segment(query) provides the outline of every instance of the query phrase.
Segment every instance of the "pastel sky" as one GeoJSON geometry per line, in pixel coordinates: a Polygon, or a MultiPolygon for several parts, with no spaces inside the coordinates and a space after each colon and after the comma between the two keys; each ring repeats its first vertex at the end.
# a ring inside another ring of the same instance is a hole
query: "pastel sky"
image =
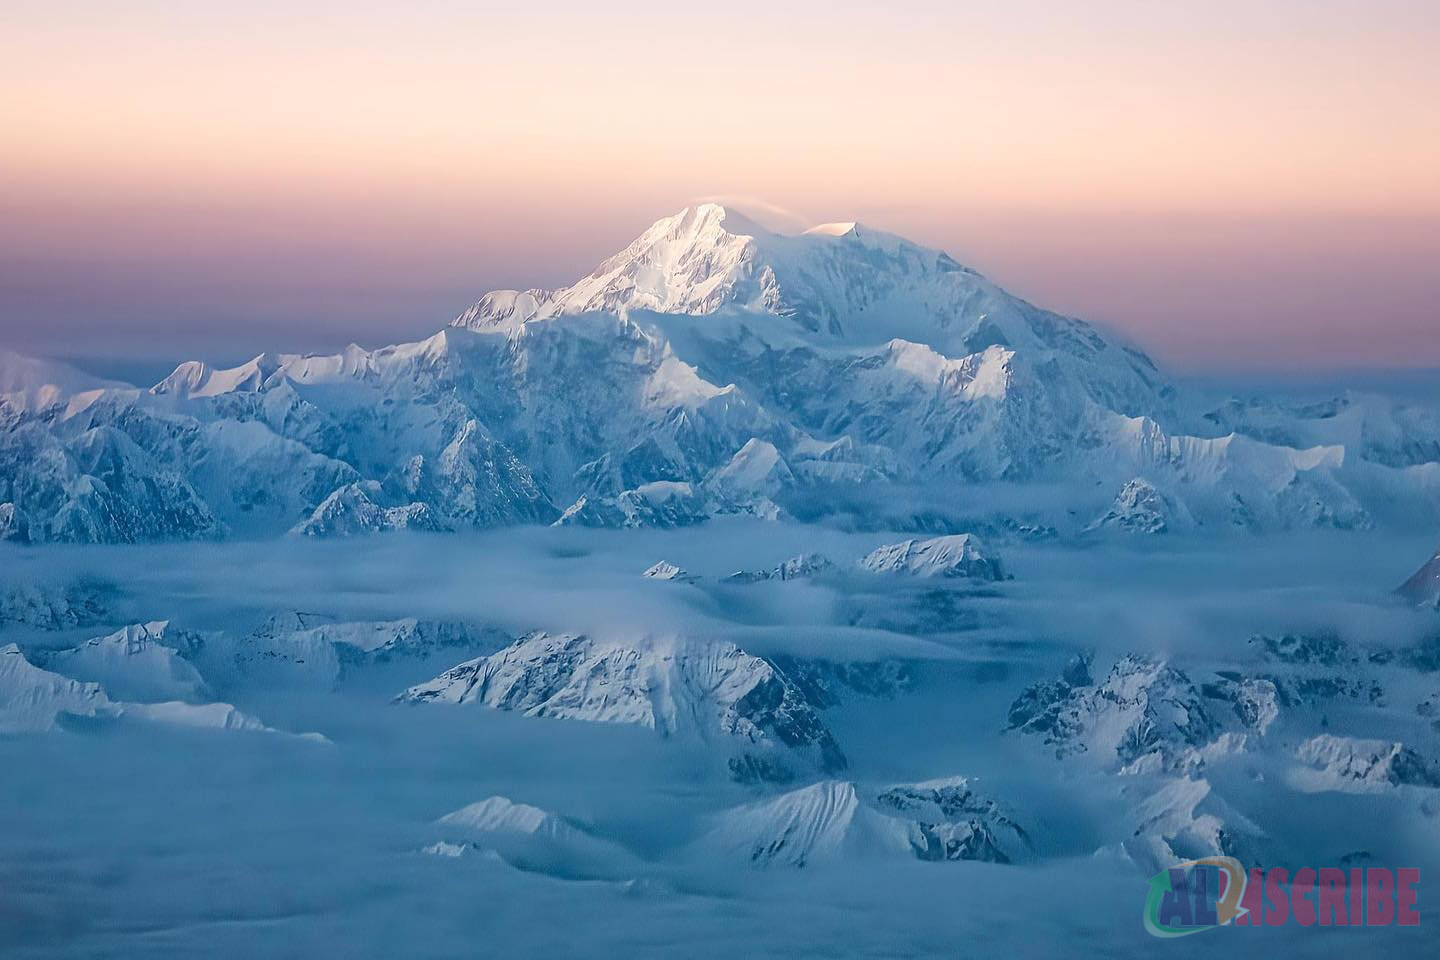
{"type": "Polygon", "coordinates": [[[853,0],[663,2],[167,2],[6,0],[0,21],[0,345],[99,362],[194,356],[234,360],[265,349],[308,350],[423,336],[490,287],[549,285],[577,278],[656,219],[704,196],[738,198],[811,221],[858,219],[944,249],[1033,301],[1125,331],[1178,372],[1289,371],[1440,365],[1440,5],[1431,0],[1346,0],[870,3],[853,0]]]}

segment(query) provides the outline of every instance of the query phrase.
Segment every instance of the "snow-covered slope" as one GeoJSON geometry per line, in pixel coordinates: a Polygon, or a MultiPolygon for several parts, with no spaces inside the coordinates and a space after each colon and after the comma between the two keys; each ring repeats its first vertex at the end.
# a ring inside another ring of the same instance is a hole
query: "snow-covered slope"
{"type": "Polygon", "coordinates": [[[460,840],[471,849],[492,851],[517,868],[572,879],[609,879],[633,876],[640,863],[635,856],[619,844],[599,838],[579,824],[550,811],[501,796],[492,796],[443,816],[435,822],[449,840],[442,843],[451,857],[467,847],[456,847],[451,841],[460,840]]]}
{"type": "MultiPolygon", "coordinates": [[[[128,703],[123,706],[123,715],[129,718],[177,726],[219,730],[233,730],[272,733],[281,733],[265,724],[258,718],[243,711],[228,703],[216,702],[196,704],[177,701],[164,701],[151,703],[128,703]]],[[[320,734],[309,733],[298,735],[303,738],[323,742],[324,738],[320,734]]]]}
{"type": "Polygon", "coordinates": [[[1157,785],[1129,791],[1134,801],[1125,814],[1131,825],[1131,835],[1119,845],[1124,857],[1136,865],[1143,876],[1150,876],[1179,862],[1210,856],[1233,856],[1243,858],[1245,862],[1266,862],[1269,858],[1256,855],[1264,849],[1263,831],[1218,795],[1208,780],[1201,778],[1181,777],[1165,780],[1157,785]]]}
{"type": "Polygon", "coordinates": [[[0,733],[41,732],[55,729],[66,715],[93,717],[101,715],[119,715],[119,706],[113,703],[98,683],[77,681],[37,667],[28,661],[18,647],[12,643],[0,648],[0,733]]]}
{"type": "Polygon", "coordinates": [[[815,861],[861,858],[905,857],[912,853],[909,825],[900,819],[883,816],[863,803],[852,782],[830,780],[822,782],[727,812],[699,845],[706,854],[744,860],[759,865],[803,866],[815,861]]]}
{"type": "Polygon", "coordinates": [[[127,385],[94,377],[66,364],[29,357],[0,347],[0,395],[11,409],[45,409],[74,396],[107,389],[125,389],[127,385]]]}
{"type": "Polygon", "coordinates": [[[1305,792],[1330,791],[1367,792],[1391,786],[1440,786],[1433,725],[1415,725],[1405,714],[1426,719],[1440,713],[1430,692],[1436,664],[1436,641],[1427,638],[1405,648],[1351,645],[1332,633],[1252,637],[1249,656],[1219,664],[1182,666],[1148,655],[1133,654],[1119,658],[1101,680],[1094,679],[1089,655],[1076,656],[1058,678],[1030,684],[1009,707],[1008,729],[1042,739],[1059,759],[1076,758],[1119,776],[1198,776],[1215,765],[1264,754],[1285,771],[1292,786],[1305,792]],[[1392,701],[1404,706],[1398,718],[1391,708],[1392,701]]]}
{"type": "Polygon", "coordinates": [[[1000,560],[988,551],[972,534],[959,534],[923,540],[909,540],[880,547],[860,560],[860,567],[875,573],[888,573],[919,577],[968,578],[982,580],[1003,580],[1005,576],[1000,560]]]}
{"type": "Polygon", "coordinates": [[[923,860],[977,860],[1006,863],[1025,855],[1028,847],[1028,835],[998,801],[979,792],[967,777],[952,777],[916,783],[889,786],[874,796],[876,808],[892,816],[902,816],[917,824],[912,830],[912,846],[917,857],[923,860]]]}
{"type": "Polygon", "coordinates": [[[1320,401],[1291,402],[1265,397],[1233,398],[1204,412],[1202,420],[1227,432],[1236,432],[1265,442],[1287,447],[1343,446],[1357,457],[1393,467],[1410,467],[1440,461],[1440,410],[1422,403],[1368,393],[1351,391],[1320,401]]]}
{"type": "Polygon", "coordinates": [[[341,657],[334,642],[323,629],[331,625],[330,619],[297,612],[274,615],[248,634],[226,639],[225,645],[213,644],[206,657],[216,662],[206,672],[233,682],[257,683],[276,688],[293,687],[329,690],[338,684],[342,669],[341,657]]]}
{"type": "Polygon", "coordinates": [[[757,866],[805,867],[809,864],[854,859],[914,858],[925,860],[979,860],[1006,863],[1024,850],[1024,833],[990,800],[977,796],[963,777],[950,780],[891,787],[868,793],[852,782],[828,780],[724,812],[695,848],[705,856],[746,861],[757,866]]]}
{"type": "Polygon", "coordinates": [[[311,616],[301,628],[324,638],[336,646],[342,660],[349,662],[356,659],[381,660],[408,657],[423,657],[453,649],[480,648],[495,650],[509,644],[512,638],[495,629],[456,621],[411,618],[389,621],[346,621],[318,622],[311,616]]]}
{"type": "Polygon", "coordinates": [[[775,666],[728,643],[673,637],[610,638],[535,632],[495,654],[462,663],[429,682],[412,687],[397,698],[401,702],[471,704],[520,712],[528,716],[642,725],[667,736],[694,736],[731,745],[730,770],[740,780],[785,780],[793,776],[796,762],[826,771],[844,769],[846,762],[835,739],[803,692],[775,666]]]}
{"type": "MultiPolygon", "coordinates": [[[[184,727],[282,733],[229,703],[213,702],[198,703],[164,699],[167,686],[177,684],[175,673],[181,673],[179,686],[186,687],[183,667],[147,656],[157,648],[142,637],[140,645],[128,643],[123,630],[113,638],[106,638],[99,650],[86,651],[75,658],[55,657],[57,670],[79,665],[81,673],[105,672],[113,675],[138,696],[156,695],[157,700],[137,702],[113,699],[102,685],[47,670],[32,664],[14,643],[0,647],[0,733],[44,733],[60,729],[67,717],[118,720],[122,719],[184,727]],[[170,671],[170,684],[156,682],[164,671],[170,671]],[[118,657],[133,657],[136,662],[119,664],[118,657]],[[117,655],[111,648],[118,643],[121,648],[117,655]]],[[[300,738],[323,742],[325,737],[309,732],[300,738]]]]}
{"type": "Polygon", "coordinates": [[[150,702],[171,700],[197,702],[206,698],[207,688],[202,675],[165,639],[170,623],[159,621],[127,626],[107,636],[93,639],[75,648],[56,652],[46,662],[51,668],[70,677],[101,684],[109,694],[122,700],[150,702]]]}

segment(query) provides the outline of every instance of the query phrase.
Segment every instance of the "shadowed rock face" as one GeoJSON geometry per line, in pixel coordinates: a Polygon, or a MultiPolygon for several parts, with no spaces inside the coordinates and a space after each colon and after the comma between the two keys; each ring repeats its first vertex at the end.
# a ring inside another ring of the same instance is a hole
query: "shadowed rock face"
{"type": "Polygon", "coordinates": [[[1091,754],[1103,764],[1127,771],[1182,768],[1191,762],[1196,750],[1211,742],[1220,731],[1201,694],[1185,673],[1161,661],[1134,655],[1120,659],[1101,683],[1090,679],[1088,662],[1073,662],[1061,680],[1039,682],[1026,689],[1009,708],[1009,729],[1040,736],[1060,756],[1091,754]]]}
{"type": "Polygon", "coordinates": [[[1297,750],[1297,758],[1317,775],[1309,781],[1312,786],[1334,790],[1379,789],[1398,786],[1440,787],[1440,771],[1433,762],[1401,743],[1322,734],[1306,740],[1297,750]]]}
{"type": "Polygon", "coordinates": [[[111,619],[113,606],[118,598],[119,590],[115,585],[103,581],[83,579],[62,584],[25,582],[10,582],[0,587],[0,626],[15,624],[53,630],[91,626],[111,619]]]}
{"type": "Polygon", "coordinates": [[[1345,641],[1335,634],[1287,634],[1277,637],[1259,635],[1252,637],[1250,643],[1260,648],[1266,659],[1276,662],[1290,664],[1313,664],[1327,666],[1335,666],[1345,662],[1353,662],[1358,659],[1349,649],[1345,641]]]}
{"type": "Polygon", "coordinates": [[[1421,568],[1398,589],[1398,593],[1404,598],[1417,605],[1440,608],[1440,550],[1421,567],[1421,568]]]}
{"type": "Polygon", "coordinates": [[[965,777],[894,786],[876,794],[876,806],[915,819],[918,828],[911,837],[916,857],[923,860],[978,860],[1008,864],[1027,840],[1026,832],[1006,813],[999,802],[978,793],[965,777]]]}
{"type": "Polygon", "coordinates": [[[766,658],[801,690],[808,701],[820,707],[836,705],[851,696],[872,697],[889,699],[898,696],[914,684],[914,675],[911,664],[900,660],[860,661],[836,661],[777,655],[766,658]]]}

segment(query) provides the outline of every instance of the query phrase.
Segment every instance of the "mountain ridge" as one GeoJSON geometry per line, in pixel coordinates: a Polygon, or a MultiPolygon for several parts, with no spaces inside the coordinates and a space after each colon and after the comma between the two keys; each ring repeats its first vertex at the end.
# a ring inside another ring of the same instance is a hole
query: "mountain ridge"
{"type": "Polygon", "coordinates": [[[439,531],[524,523],[670,527],[724,515],[823,517],[838,492],[870,489],[878,526],[891,509],[889,487],[929,488],[942,504],[967,487],[991,482],[1061,484],[1071,502],[1049,504],[1042,525],[1064,525],[1068,510],[1091,519],[1137,488],[1196,528],[1364,527],[1406,510],[1440,521],[1440,415],[1381,403],[1345,408],[1341,427],[1327,408],[1231,405],[1202,411],[1142,351],[1010,295],[948,255],[859,224],[830,225],[795,235],[777,234],[710,203],[662,219],[580,282],[550,291],[495,291],[424,341],[327,355],[263,354],[228,370],[189,360],[148,390],[100,382],[11,359],[0,408],[0,540],[120,542],[284,534],[343,535],[401,529],[439,531]]]}

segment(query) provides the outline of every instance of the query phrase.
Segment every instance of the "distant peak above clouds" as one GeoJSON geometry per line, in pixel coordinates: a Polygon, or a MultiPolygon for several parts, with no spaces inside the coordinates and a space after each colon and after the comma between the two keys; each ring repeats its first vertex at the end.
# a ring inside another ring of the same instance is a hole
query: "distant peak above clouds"
{"type": "MultiPolygon", "coordinates": [[[[780,315],[794,320],[802,330],[843,339],[882,342],[890,337],[859,322],[850,330],[846,319],[862,320],[865,312],[882,309],[896,317],[913,315],[916,303],[883,303],[886,297],[922,295],[927,279],[956,273],[985,288],[992,286],[945,254],[852,222],[825,223],[791,233],[769,228],[732,207],[706,201],[656,221],[623,250],[602,262],[591,274],[569,286],[552,290],[492,291],[455,320],[454,325],[474,329],[505,329],[554,315],[595,311],[646,310],[664,314],[706,315],[731,307],[780,315]]],[[[919,304],[922,312],[935,314],[935,304],[919,304]]]]}
{"type": "MultiPolygon", "coordinates": [[[[494,291],[456,318],[454,326],[480,330],[515,330],[521,325],[557,315],[641,310],[664,315],[703,316],[740,313],[781,317],[790,323],[770,326],[808,341],[871,346],[897,339],[924,344],[948,356],[966,356],[993,345],[1091,353],[1108,350],[1111,344],[1082,322],[1039,309],[1010,294],[945,253],[853,221],[823,223],[791,233],[774,230],[732,208],[714,202],[697,204],[655,222],[630,244],[572,285],[551,290],[494,291]]],[[[1115,344],[1114,362],[1154,369],[1145,355],[1130,347],[1123,357],[1115,344]]]]}
{"type": "Polygon", "coordinates": [[[803,221],[782,222],[761,212],[751,213],[742,207],[716,202],[703,202],[685,208],[675,214],[655,221],[628,250],[664,239],[675,239],[691,236],[698,238],[712,238],[719,234],[731,237],[764,241],[771,238],[794,241],[802,238],[867,239],[892,243],[904,243],[918,249],[925,249],[894,234],[873,229],[853,220],[809,224],[803,221]]]}
{"type": "Polygon", "coordinates": [[[733,203],[716,200],[708,200],[688,206],[674,215],[657,220],[645,234],[649,235],[658,229],[691,224],[718,227],[730,235],[756,237],[774,236],[787,237],[810,235],[839,237],[855,231],[859,224],[853,221],[821,223],[810,225],[797,214],[786,211],[757,208],[751,203],[733,203]]]}

